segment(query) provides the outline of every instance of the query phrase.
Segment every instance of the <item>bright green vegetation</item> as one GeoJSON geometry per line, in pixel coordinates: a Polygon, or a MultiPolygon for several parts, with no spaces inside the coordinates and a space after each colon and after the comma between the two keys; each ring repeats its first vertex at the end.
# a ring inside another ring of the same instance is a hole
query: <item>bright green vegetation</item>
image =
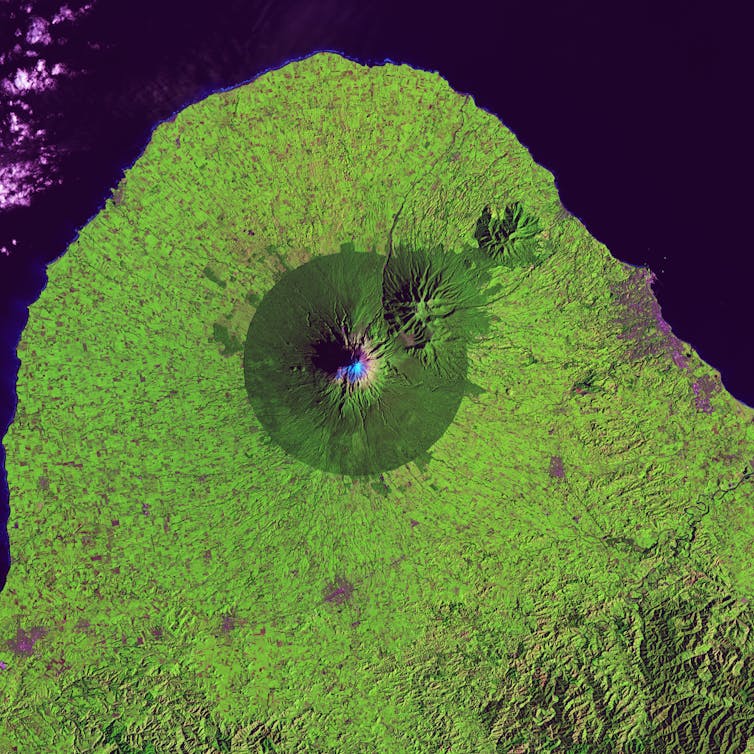
{"type": "Polygon", "coordinates": [[[646,270],[621,264],[560,206],[553,181],[500,122],[433,74],[393,65],[365,67],[329,53],[311,56],[190,107],[156,129],[148,147],[102,210],[49,270],[49,284],[31,310],[19,349],[18,411],[7,438],[13,564],[0,606],[0,752],[147,754],[174,752],[577,754],[754,752],[754,504],[754,413],[723,391],[716,373],[662,323],[646,270]],[[369,327],[369,352],[387,366],[366,384],[330,391],[328,349],[363,337],[369,327]],[[335,325],[344,322],[351,340],[338,342],[335,325]],[[289,354],[299,371],[280,372],[289,354]],[[351,466],[340,435],[357,455],[351,466]]]}

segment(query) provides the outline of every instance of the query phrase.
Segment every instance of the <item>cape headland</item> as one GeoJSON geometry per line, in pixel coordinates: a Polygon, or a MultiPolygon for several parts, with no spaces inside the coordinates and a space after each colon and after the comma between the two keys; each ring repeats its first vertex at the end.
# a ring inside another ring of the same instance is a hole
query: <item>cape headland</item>
{"type": "Polygon", "coordinates": [[[500,121],[436,74],[393,63],[368,67],[333,53],[317,53],[191,105],[155,128],[148,146],[69,248],[48,268],[48,284],[32,308],[19,346],[18,409],[6,438],[12,567],[0,603],[0,751],[88,752],[235,751],[499,754],[754,751],[754,562],[754,412],[725,392],[716,373],[665,324],[651,288],[652,272],[619,262],[561,205],[554,181],[500,121]]]}

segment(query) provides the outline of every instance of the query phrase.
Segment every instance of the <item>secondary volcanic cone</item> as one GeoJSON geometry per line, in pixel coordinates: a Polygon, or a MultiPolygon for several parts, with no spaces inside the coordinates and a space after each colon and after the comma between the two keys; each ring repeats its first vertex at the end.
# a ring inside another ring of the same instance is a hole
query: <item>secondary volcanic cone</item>
{"type": "Polygon", "coordinates": [[[753,648],[752,509],[753,415],[717,386],[715,373],[681,342],[660,334],[648,278],[616,260],[560,205],[553,181],[500,122],[435,74],[390,64],[369,67],[323,52],[197,102],[156,128],[146,149],[99,213],[53,265],[19,344],[18,411],[5,441],[11,502],[11,572],[0,603],[0,751],[254,751],[338,753],[577,751],[587,741],[595,752],[715,750],[718,741],[741,752],[752,732],[753,648]],[[692,386],[706,385],[703,411],[692,386]]]}

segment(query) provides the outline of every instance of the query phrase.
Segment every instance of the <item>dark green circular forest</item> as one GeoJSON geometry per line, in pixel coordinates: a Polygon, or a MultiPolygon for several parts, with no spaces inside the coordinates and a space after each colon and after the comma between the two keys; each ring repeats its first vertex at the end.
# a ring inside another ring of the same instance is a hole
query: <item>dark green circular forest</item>
{"type": "Polygon", "coordinates": [[[439,250],[401,250],[389,258],[376,254],[352,252],[320,256],[285,274],[265,296],[250,323],[244,350],[244,381],[256,414],[274,441],[295,457],[315,467],[352,476],[374,474],[401,466],[429,449],[452,421],[466,387],[467,348],[485,328],[485,267],[470,255],[439,250]]]}

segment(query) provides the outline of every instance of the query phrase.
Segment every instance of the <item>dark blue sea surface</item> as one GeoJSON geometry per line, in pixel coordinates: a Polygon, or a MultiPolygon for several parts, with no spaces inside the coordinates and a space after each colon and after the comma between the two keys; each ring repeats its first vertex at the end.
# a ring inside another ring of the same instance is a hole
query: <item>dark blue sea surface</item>
{"type": "MultiPolygon", "coordinates": [[[[523,0],[446,4],[339,0],[255,2],[220,0],[207,3],[130,0],[126,2],[0,2],[0,435],[4,435],[15,411],[16,346],[30,306],[46,284],[45,270],[102,205],[124,170],[140,155],[157,123],[218,88],[226,88],[319,50],[333,50],[364,63],[396,62],[439,72],[455,90],[472,94],[477,105],[499,116],[540,163],[555,175],[562,202],[617,258],[634,265],[648,265],[656,275],[655,292],[671,330],[721,373],[724,386],[738,399],[754,407],[753,252],[750,233],[752,159],[750,97],[752,56],[743,15],[723,5],[689,1],[612,3],[523,0]]],[[[0,487],[0,589],[10,561],[4,534],[9,505],[4,470],[0,487]]]]}

